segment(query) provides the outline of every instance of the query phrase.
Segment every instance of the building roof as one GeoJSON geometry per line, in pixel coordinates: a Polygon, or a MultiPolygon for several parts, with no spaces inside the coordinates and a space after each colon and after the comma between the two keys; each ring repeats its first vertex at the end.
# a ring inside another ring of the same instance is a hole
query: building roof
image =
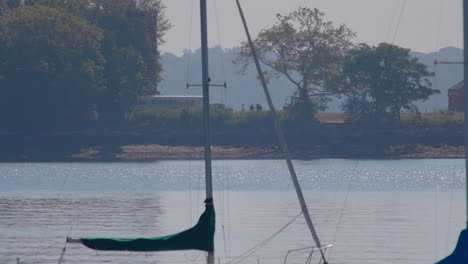
{"type": "Polygon", "coordinates": [[[449,91],[452,90],[460,90],[464,89],[464,81],[461,81],[459,82],[448,89],[449,91]]]}

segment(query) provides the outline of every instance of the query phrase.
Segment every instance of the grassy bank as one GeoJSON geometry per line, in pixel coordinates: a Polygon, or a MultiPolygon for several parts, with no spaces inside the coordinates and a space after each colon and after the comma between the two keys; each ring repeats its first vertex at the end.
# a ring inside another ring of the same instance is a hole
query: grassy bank
{"type": "MultiPolygon", "coordinates": [[[[43,131],[31,133],[27,131],[0,133],[0,162],[30,161],[114,161],[137,160],[146,161],[164,159],[184,159],[201,158],[202,153],[201,149],[203,136],[201,127],[194,125],[190,127],[178,127],[132,126],[125,129],[100,129],[65,131],[43,131]]],[[[307,159],[312,158],[459,158],[463,156],[463,126],[457,123],[423,125],[419,124],[409,124],[397,126],[375,127],[336,122],[314,122],[304,123],[286,122],[282,125],[295,158],[307,159]]],[[[213,125],[212,141],[216,158],[281,158],[271,123],[260,122],[238,125],[213,125]]]]}
{"type": "MultiPolygon", "coordinates": [[[[464,115],[462,112],[442,111],[437,111],[437,112],[414,114],[416,113],[402,113],[401,117],[401,121],[403,125],[413,124],[418,125],[430,125],[453,124],[462,124],[464,120],[464,115]]],[[[316,114],[316,118],[319,122],[328,123],[342,123],[346,122],[346,118],[345,113],[338,113],[322,112],[316,114]]]]}

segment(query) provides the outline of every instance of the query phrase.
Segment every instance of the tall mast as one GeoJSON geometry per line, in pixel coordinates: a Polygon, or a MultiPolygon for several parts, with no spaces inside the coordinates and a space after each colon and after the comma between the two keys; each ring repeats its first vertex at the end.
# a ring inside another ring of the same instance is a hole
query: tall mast
{"type": "Polygon", "coordinates": [[[207,19],[206,0],[200,0],[201,29],[202,72],[203,100],[204,128],[204,139],[205,161],[206,190],[206,198],[208,199],[213,198],[212,185],[212,177],[211,154],[211,140],[210,117],[209,85],[208,60],[207,25],[207,19]]]}
{"type": "Polygon", "coordinates": [[[465,148],[465,170],[466,192],[467,192],[466,196],[467,200],[466,202],[467,210],[466,208],[467,217],[466,219],[468,228],[468,119],[468,92],[467,88],[468,84],[468,0],[463,0],[463,30],[464,38],[463,36],[464,42],[464,126],[465,148]]]}
{"type": "MultiPolygon", "coordinates": [[[[211,136],[210,121],[209,86],[210,78],[209,80],[208,57],[208,50],[207,15],[206,0],[200,0],[201,35],[202,67],[203,104],[204,124],[204,141],[205,161],[206,199],[213,199],[212,180],[211,152],[211,136]]],[[[214,252],[208,252],[207,263],[209,264],[214,264],[214,252]]]]}
{"type": "Polygon", "coordinates": [[[241,6],[239,0],[236,0],[237,5],[245,31],[255,64],[270,110],[274,123],[275,132],[279,142],[280,147],[284,155],[296,192],[301,208],[302,213],[305,219],[313,240],[320,252],[324,264],[328,263],[325,258],[325,254],[322,248],[322,246],[314,226],[301,188],[293,165],[290,152],[280,125],[278,116],[270,95],[257,54],[255,46],[251,38],[245,17],[241,6]]]}

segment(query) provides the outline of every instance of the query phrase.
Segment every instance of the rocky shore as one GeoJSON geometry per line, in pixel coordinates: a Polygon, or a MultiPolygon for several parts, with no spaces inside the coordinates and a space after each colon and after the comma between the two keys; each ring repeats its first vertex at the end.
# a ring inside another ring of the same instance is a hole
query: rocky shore
{"type": "MultiPolygon", "coordinates": [[[[188,159],[203,159],[204,154],[201,129],[177,129],[162,128],[150,130],[137,129],[121,130],[52,131],[39,133],[0,133],[0,162],[114,162],[137,161],[147,162],[161,160],[188,159]]],[[[313,124],[306,126],[286,126],[285,133],[293,158],[298,159],[342,158],[349,159],[447,159],[464,157],[463,127],[459,125],[408,126],[394,127],[377,127],[371,128],[350,124],[327,124],[313,124]]],[[[271,129],[259,125],[258,127],[246,126],[218,128],[212,136],[213,147],[212,152],[213,159],[281,159],[282,155],[277,145],[276,137],[271,129]]]]}
{"type": "MultiPolygon", "coordinates": [[[[454,159],[464,158],[464,147],[443,145],[435,146],[413,145],[399,145],[397,146],[391,146],[385,150],[361,150],[350,153],[340,153],[332,151],[324,147],[310,148],[296,148],[292,149],[292,154],[295,159],[343,158],[356,159],[356,158],[367,159],[454,159]]],[[[160,160],[203,159],[204,152],[203,147],[185,146],[169,146],[154,144],[148,145],[125,145],[115,149],[114,152],[109,153],[99,147],[94,147],[83,149],[78,153],[72,154],[64,157],[65,160],[74,161],[142,161],[147,162],[160,160]]],[[[213,159],[281,159],[282,155],[278,148],[271,146],[263,147],[245,146],[239,147],[213,146],[212,151],[213,159]]]]}

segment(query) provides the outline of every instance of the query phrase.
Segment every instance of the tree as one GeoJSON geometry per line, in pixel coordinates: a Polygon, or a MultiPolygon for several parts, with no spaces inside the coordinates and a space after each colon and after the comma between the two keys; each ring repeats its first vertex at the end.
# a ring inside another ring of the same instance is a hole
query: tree
{"type": "Polygon", "coordinates": [[[17,8],[21,6],[21,0],[0,0],[0,17],[4,16],[5,15],[11,10],[15,8],[17,8]]]}
{"type": "Polygon", "coordinates": [[[106,87],[99,95],[99,103],[97,107],[102,119],[110,121],[118,120],[124,117],[124,113],[131,110],[141,96],[156,91],[162,69],[157,45],[164,42],[164,35],[171,26],[164,13],[165,7],[160,0],[76,0],[72,1],[64,0],[25,0],[25,5],[32,6],[42,5],[58,9],[85,19],[102,30],[103,36],[100,51],[105,59],[103,74],[106,87]]]}
{"type": "MultiPolygon", "coordinates": [[[[68,23],[80,20],[100,33],[96,43],[100,59],[96,66],[99,70],[97,75],[99,80],[86,87],[94,91],[93,108],[99,115],[101,120],[116,121],[123,118],[125,113],[131,109],[144,94],[154,93],[157,87],[162,69],[157,45],[164,42],[164,35],[171,26],[164,13],[164,6],[160,0],[23,0],[0,0],[0,15],[4,16],[5,28],[14,27],[17,35],[21,35],[21,40],[24,50],[36,51],[38,55],[43,54],[48,50],[57,48],[55,41],[41,43],[42,50],[38,51],[35,47],[28,47],[28,43],[35,44],[34,38],[59,38],[64,34],[72,34],[64,31],[70,30],[68,23]],[[41,16],[45,15],[45,9],[53,15],[59,13],[64,16],[71,16],[73,20],[56,25],[41,16]],[[24,10],[37,10],[42,10],[41,14],[25,16],[22,26],[15,26],[11,23],[22,24],[19,20],[13,22],[9,21],[14,17],[23,16],[24,10]],[[53,35],[54,30],[59,31],[57,37],[53,35]],[[29,18],[34,24],[28,24],[29,18]],[[22,3],[26,6],[23,10],[22,3]],[[26,34],[32,30],[32,34],[26,34]]],[[[62,49],[62,57],[68,59],[86,50],[62,49]]],[[[35,72],[23,72],[23,79],[34,78],[35,72]]],[[[9,76],[8,81],[11,87],[15,86],[14,81],[22,82],[21,78],[13,79],[9,76]]],[[[79,74],[69,74],[70,82],[79,77],[79,74]]],[[[75,34],[86,33],[80,31],[84,28],[77,27],[75,34]]],[[[30,54],[32,62],[38,57],[30,54]]],[[[9,61],[20,59],[15,57],[9,57],[9,61]]],[[[67,46],[66,39],[62,46],[67,46]]],[[[58,111],[64,114],[68,111],[58,111]]],[[[87,48],[83,46],[75,49],[87,48]]],[[[3,75],[0,71],[0,80],[3,75]]],[[[14,54],[4,53],[10,56],[14,54]]]]}
{"type": "Polygon", "coordinates": [[[147,22],[147,30],[151,32],[150,36],[152,37],[155,42],[157,49],[159,44],[164,44],[165,42],[164,37],[166,33],[172,26],[168,19],[166,17],[164,11],[166,7],[165,7],[160,0],[139,0],[138,3],[138,7],[145,15],[147,22]]]}
{"type": "Polygon", "coordinates": [[[348,95],[347,99],[341,108],[347,113],[349,118],[372,121],[385,120],[400,120],[400,114],[402,110],[417,112],[418,110],[414,102],[420,100],[425,100],[434,94],[440,93],[440,90],[432,89],[432,85],[428,78],[435,75],[429,72],[426,66],[410,55],[410,50],[386,43],[381,43],[376,47],[372,47],[365,44],[360,45],[348,53],[344,69],[349,81],[350,85],[354,87],[348,95]]]}
{"type": "MultiPolygon", "coordinates": [[[[272,26],[261,31],[255,40],[261,62],[269,68],[265,73],[268,78],[284,76],[296,87],[300,102],[308,106],[311,99],[323,107],[329,96],[340,94],[345,88],[342,76],[342,64],[345,52],[352,46],[351,40],[354,34],[346,25],[334,26],[331,21],[326,21],[323,13],[317,9],[312,9],[301,6],[298,10],[286,15],[277,14],[277,22],[272,26]]],[[[237,61],[242,63],[245,67],[251,63],[251,53],[247,43],[243,43],[237,61]]]]}
{"type": "Polygon", "coordinates": [[[105,88],[103,81],[103,68],[105,61],[100,51],[100,43],[103,37],[102,31],[81,18],[66,13],[60,10],[42,6],[16,8],[0,20],[0,118],[7,127],[49,128],[58,125],[64,125],[77,124],[96,117],[97,94],[105,88]]]}
{"type": "Polygon", "coordinates": [[[104,73],[109,89],[102,96],[104,117],[110,120],[120,119],[138,100],[140,96],[154,92],[160,79],[160,74],[162,70],[158,49],[158,43],[162,43],[165,32],[170,28],[170,24],[164,15],[164,7],[159,0],[147,0],[143,1],[127,0],[95,0],[96,6],[89,11],[88,17],[104,30],[104,35],[102,52],[107,60],[104,73]]]}

